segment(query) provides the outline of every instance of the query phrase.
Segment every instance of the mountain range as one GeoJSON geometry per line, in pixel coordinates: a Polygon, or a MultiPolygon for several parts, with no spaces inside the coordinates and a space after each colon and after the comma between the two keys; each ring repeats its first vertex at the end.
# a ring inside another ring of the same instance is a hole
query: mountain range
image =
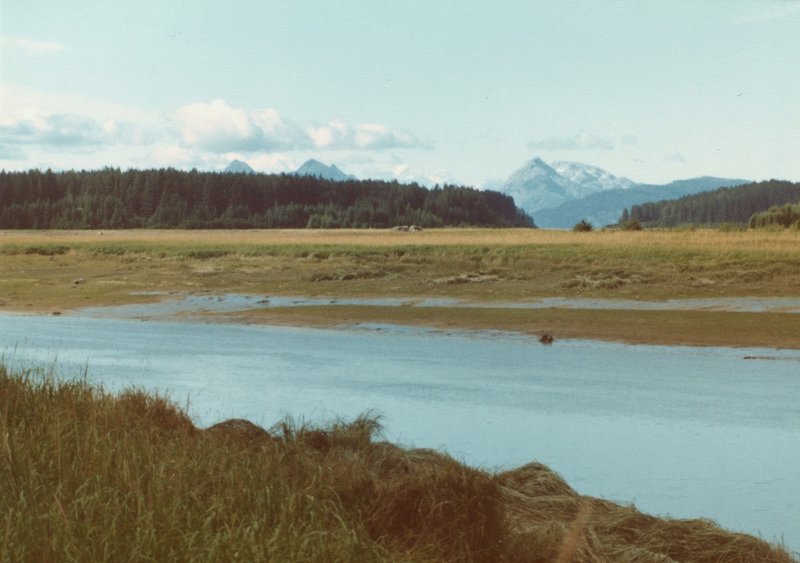
{"type": "MultiPolygon", "coordinates": [[[[328,180],[339,181],[356,180],[355,176],[349,175],[345,173],[334,164],[329,166],[313,159],[309,159],[296,170],[290,174],[298,176],[310,176],[328,180]]],[[[247,163],[240,160],[234,160],[222,171],[225,173],[238,173],[255,174],[254,169],[247,163]]]]}
{"type": "Polygon", "coordinates": [[[662,185],[640,184],[623,177],[618,177],[598,167],[574,162],[557,161],[549,165],[539,158],[532,158],[510,176],[500,188],[501,191],[513,197],[517,205],[533,216],[537,225],[546,228],[569,228],[584,218],[598,227],[618,222],[624,209],[645,202],[672,199],[721,187],[745,184],[751,180],[718,178],[708,176],[677,181],[662,185]]]}
{"type": "MultiPolygon", "coordinates": [[[[545,228],[569,228],[584,219],[596,226],[602,226],[617,223],[624,210],[643,203],[677,198],[711,190],[724,186],[734,186],[749,183],[750,180],[721,178],[708,176],[676,181],[661,185],[637,183],[627,178],[616,176],[598,167],[576,162],[556,161],[549,164],[535,156],[514,172],[497,190],[513,197],[516,205],[531,215],[538,226],[545,228]]],[[[314,159],[309,159],[290,175],[308,176],[335,181],[356,180],[355,176],[347,174],[334,164],[328,165],[314,159]]],[[[234,160],[225,169],[225,173],[256,173],[246,162],[234,160]]]]}

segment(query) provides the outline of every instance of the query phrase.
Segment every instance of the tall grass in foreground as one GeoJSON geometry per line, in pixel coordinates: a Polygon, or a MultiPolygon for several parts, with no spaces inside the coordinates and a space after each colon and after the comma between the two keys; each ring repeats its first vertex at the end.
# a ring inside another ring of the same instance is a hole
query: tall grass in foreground
{"type": "Polygon", "coordinates": [[[364,416],[351,423],[312,428],[284,421],[268,431],[242,420],[230,420],[200,431],[183,412],[162,398],[133,390],[113,396],[82,381],[60,381],[51,375],[34,372],[13,372],[0,364],[0,561],[484,561],[791,562],[786,551],[746,535],[729,533],[704,520],[683,521],[658,519],[603,500],[580,496],[549,469],[537,463],[496,475],[465,467],[447,456],[427,450],[406,450],[374,439],[379,427],[375,420],[364,416]]]}

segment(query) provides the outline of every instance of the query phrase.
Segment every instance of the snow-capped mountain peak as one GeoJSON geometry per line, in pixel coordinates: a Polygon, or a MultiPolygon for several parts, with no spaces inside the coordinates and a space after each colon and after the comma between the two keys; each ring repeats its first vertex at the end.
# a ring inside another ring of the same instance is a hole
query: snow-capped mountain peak
{"type": "Polygon", "coordinates": [[[596,192],[611,189],[627,189],[638,185],[628,178],[615,176],[604,170],[598,167],[580,163],[564,161],[557,161],[552,163],[553,168],[557,173],[566,178],[587,188],[596,188],[596,192]]]}
{"type": "Polygon", "coordinates": [[[539,158],[532,158],[510,176],[500,190],[512,196],[518,205],[530,213],[539,209],[554,207],[568,200],[575,199],[577,193],[581,191],[580,185],[561,175],[552,167],[539,158]]]}

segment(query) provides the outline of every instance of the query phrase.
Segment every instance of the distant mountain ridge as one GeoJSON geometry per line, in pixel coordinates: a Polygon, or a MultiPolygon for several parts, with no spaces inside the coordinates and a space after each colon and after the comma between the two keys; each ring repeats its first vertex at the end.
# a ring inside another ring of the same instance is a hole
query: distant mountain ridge
{"type": "Polygon", "coordinates": [[[328,166],[314,159],[309,159],[292,174],[299,176],[311,176],[327,180],[338,181],[356,180],[355,176],[346,174],[334,164],[328,166]]]}
{"type": "Polygon", "coordinates": [[[662,185],[639,184],[627,178],[616,176],[598,167],[576,162],[556,161],[549,165],[539,158],[532,158],[512,174],[500,188],[502,192],[512,196],[518,206],[534,217],[537,226],[545,228],[569,228],[584,218],[598,227],[618,222],[624,210],[635,205],[651,201],[676,198],[725,186],[735,186],[750,182],[750,180],[718,178],[709,176],[677,181],[662,185]]]}
{"type": "Polygon", "coordinates": [[[641,184],[627,189],[613,189],[595,193],[580,199],[567,202],[553,208],[539,210],[535,215],[537,225],[544,228],[569,228],[582,219],[585,219],[594,225],[601,226],[617,223],[625,209],[648,202],[675,199],[724,187],[746,184],[749,180],[720,178],[709,176],[676,181],[662,185],[641,184]]]}
{"type": "Polygon", "coordinates": [[[782,206],[800,203],[800,183],[777,180],[771,180],[766,182],[748,183],[732,187],[723,187],[689,195],[676,199],[657,201],[650,201],[631,207],[630,211],[624,210],[623,217],[633,219],[646,226],[671,227],[684,224],[701,225],[709,225],[725,223],[747,224],[754,214],[764,212],[775,206],[782,206]]]}

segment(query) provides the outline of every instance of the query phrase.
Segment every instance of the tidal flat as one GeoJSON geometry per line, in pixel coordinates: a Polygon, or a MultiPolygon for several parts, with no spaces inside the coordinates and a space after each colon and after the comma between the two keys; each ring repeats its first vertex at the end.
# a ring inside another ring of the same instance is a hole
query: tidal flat
{"type": "MultiPolygon", "coordinates": [[[[661,303],[670,300],[733,298],[800,298],[800,235],[796,232],[724,232],[708,230],[579,233],[525,229],[443,229],[412,233],[381,230],[221,231],[0,231],[0,310],[60,313],[85,307],[156,302],[174,295],[212,295],[298,296],[337,299],[355,298],[454,299],[475,303],[526,302],[551,298],[596,299],[661,303]]],[[[577,311],[558,306],[526,315],[517,311],[442,307],[438,312],[353,308],[320,309],[250,312],[241,321],[298,324],[328,322],[371,322],[384,315],[386,321],[430,325],[432,316],[441,326],[558,332],[557,336],[668,344],[797,347],[800,319],[775,310],[759,312],[686,307],[666,312],[645,307],[623,311],[577,311]]]]}

